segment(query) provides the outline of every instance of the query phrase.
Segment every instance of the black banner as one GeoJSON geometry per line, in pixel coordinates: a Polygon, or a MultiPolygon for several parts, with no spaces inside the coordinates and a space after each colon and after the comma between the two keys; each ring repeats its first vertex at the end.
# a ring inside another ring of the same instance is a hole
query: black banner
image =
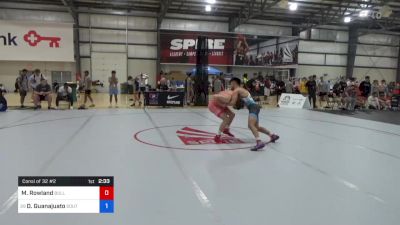
{"type": "Polygon", "coordinates": [[[110,176],[104,177],[77,177],[79,176],[68,177],[52,176],[46,177],[20,176],[18,179],[18,186],[114,186],[114,177],[110,176]]]}
{"type": "Polygon", "coordinates": [[[152,91],[148,92],[145,92],[145,106],[176,106],[183,107],[184,105],[184,96],[185,96],[184,92],[167,92],[152,91]]]}

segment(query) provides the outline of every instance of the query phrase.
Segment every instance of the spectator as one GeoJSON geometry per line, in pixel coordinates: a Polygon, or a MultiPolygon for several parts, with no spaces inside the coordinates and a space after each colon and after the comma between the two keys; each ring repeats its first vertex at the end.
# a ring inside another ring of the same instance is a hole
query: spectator
{"type": "Polygon", "coordinates": [[[168,81],[165,75],[161,75],[161,78],[159,82],[160,82],[160,89],[163,91],[167,91],[168,89],[168,81]]]}
{"type": "Polygon", "coordinates": [[[109,86],[110,104],[109,108],[113,107],[112,106],[112,97],[114,96],[116,107],[117,109],[118,107],[118,78],[116,76],[116,71],[112,71],[111,74],[111,78],[110,76],[108,80],[109,82],[109,86]]]}
{"type": "Polygon", "coordinates": [[[177,83],[174,78],[175,77],[172,77],[170,83],[170,91],[174,91],[174,93],[177,89],[177,83]]]}
{"type": "Polygon", "coordinates": [[[89,75],[89,71],[85,71],[84,74],[84,93],[85,93],[84,100],[83,108],[84,108],[87,102],[87,99],[89,99],[91,103],[92,104],[88,107],[95,107],[94,102],[91,95],[92,84],[92,80],[89,75]]]}
{"type": "Polygon", "coordinates": [[[388,97],[389,92],[388,89],[386,82],[387,81],[383,79],[382,81],[381,79],[381,82],[378,87],[379,95],[380,98],[384,98],[388,97]]]}
{"type": "Polygon", "coordinates": [[[366,76],[364,81],[361,82],[359,86],[359,91],[360,89],[361,94],[364,98],[368,98],[368,96],[369,96],[371,92],[371,88],[370,77],[368,76],[366,76]]]}
{"type": "Polygon", "coordinates": [[[22,108],[26,107],[24,105],[25,98],[29,89],[29,79],[27,73],[28,71],[25,69],[23,69],[21,73],[18,77],[17,80],[17,84],[19,92],[20,98],[20,102],[21,108],[22,108]]]}
{"type": "Polygon", "coordinates": [[[326,81],[325,81],[323,77],[320,77],[320,81],[318,85],[319,99],[320,105],[322,108],[322,101],[327,101],[327,98],[330,91],[330,84],[326,81]]]}
{"type": "Polygon", "coordinates": [[[380,111],[381,107],[379,102],[379,98],[377,97],[377,93],[373,93],[372,95],[368,97],[368,108],[371,109],[375,109],[373,110],[379,109],[380,111]]]}
{"type": "Polygon", "coordinates": [[[243,85],[245,86],[246,85],[248,81],[248,76],[246,72],[243,76],[243,85]]]}
{"type": "Polygon", "coordinates": [[[187,105],[190,105],[194,100],[194,95],[193,82],[191,78],[191,73],[188,73],[185,82],[186,97],[186,101],[187,105]]]}
{"type": "Polygon", "coordinates": [[[139,79],[137,76],[134,80],[133,78],[133,93],[134,97],[133,102],[131,106],[131,107],[135,107],[136,106],[136,102],[139,102],[140,106],[141,104],[141,103],[139,95],[140,91],[139,83],[139,79]]]}
{"type": "Polygon", "coordinates": [[[142,103],[141,98],[142,93],[144,97],[144,92],[146,91],[146,87],[148,80],[149,76],[146,74],[142,73],[138,76],[139,90],[138,96],[139,98],[139,107],[141,107],[142,103]]]}
{"type": "Polygon", "coordinates": [[[0,112],[5,112],[7,109],[8,108],[7,101],[4,96],[5,91],[6,92],[2,84],[0,84],[0,112]]]}
{"type": "Polygon", "coordinates": [[[293,90],[294,86],[291,78],[288,78],[285,82],[285,92],[288,93],[293,93],[293,90]]]}
{"type": "Polygon", "coordinates": [[[64,84],[64,85],[58,88],[56,100],[56,109],[58,109],[60,100],[61,101],[65,101],[69,102],[69,107],[72,111],[73,107],[72,89],[72,88],[67,85],[69,84],[65,83],[64,84]]]}
{"type": "Polygon", "coordinates": [[[317,108],[316,104],[316,100],[317,84],[315,80],[315,75],[313,76],[311,76],[309,81],[306,84],[307,89],[309,96],[310,105],[315,109],[317,108]]]}
{"type": "Polygon", "coordinates": [[[355,84],[351,83],[350,82],[350,86],[347,87],[345,91],[345,97],[346,95],[345,102],[346,102],[345,109],[353,111],[355,107],[356,101],[356,89],[355,84]]]}
{"type": "Polygon", "coordinates": [[[281,80],[283,79],[279,78],[278,79],[276,82],[276,89],[277,103],[277,107],[279,107],[279,99],[283,92],[284,92],[285,88],[285,83],[281,80]]]}
{"type": "Polygon", "coordinates": [[[218,76],[217,78],[215,78],[213,82],[213,86],[214,94],[218,94],[219,92],[223,91],[223,85],[221,80],[218,76]]]}
{"type": "Polygon", "coordinates": [[[371,91],[372,95],[373,93],[377,93],[377,96],[379,96],[379,84],[378,80],[374,80],[372,84],[371,91]]]}
{"type": "Polygon", "coordinates": [[[299,89],[300,89],[300,93],[305,96],[308,94],[307,87],[306,88],[307,78],[303,77],[300,82],[299,89]]]}
{"type": "Polygon", "coordinates": [[[48,109],[51,109],[52,100],[51,91],[51,86],[48,84],[46,79],[41,79],[41,80],[40,84],[37,85],[35,90],[34,93],[34,100],[35,110],[41,108],[41,101],[47,101],[48,103],[48,109]]]}

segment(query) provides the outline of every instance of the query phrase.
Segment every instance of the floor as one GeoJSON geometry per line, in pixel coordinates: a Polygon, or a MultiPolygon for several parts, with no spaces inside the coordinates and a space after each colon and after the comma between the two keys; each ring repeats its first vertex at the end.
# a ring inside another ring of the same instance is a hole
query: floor
{"type": "Polygon", "coordinates": [[[384,111],[376,110],[367,110],[351,112],[350,111],[334,110],[321,110],[322,112],[326,112],[338,115],[347,116],[363,119],[381,122],[400,125],[400,111],[396,111],[382,110],[384,111]]]}
{"type": "Polygon", "coordinates": [[[0,115],[0,175],[1,179],[0,204],[0,224],[37,225],[85,225],[89,224],[110,225],[261,225],[298,224],[311,225],[366,224],[400,225],[400,126],[308,110],[266,109],[261,112],[261,123],[281,136],[277,143],[268,145],[262,152],[250,152],[249,147],[253,145],[252,134],[246,129],[247,117],[245,110],[238,111],[232,129],[241,143],[221,145],[191,142],[186,146],[179,137],[210,137],[217,129],[218,119],[205,109],[99,109],[80,111],[49,111],[13,110],[0,115]],[[17,177],[22,175],[93,176],[103,176],[110,175],[115,177],[115,213],[107,215],[89,214],[17,214],[15,193],[17,189],[17,177]]]}

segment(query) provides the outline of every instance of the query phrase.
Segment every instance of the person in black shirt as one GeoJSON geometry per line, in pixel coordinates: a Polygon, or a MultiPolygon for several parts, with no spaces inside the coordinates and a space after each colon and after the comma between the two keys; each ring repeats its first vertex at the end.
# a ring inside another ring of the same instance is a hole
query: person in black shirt
{"type": "Polygon", "coordinates": [[[359,86],[359,91],[360,89],[361,94],[364,98],[368,98],[368,96],[369,96],[371,92],[371,88],[370,77],[368,76],[366,76],[364,81],[361,82],[359,86]]]}
{"type": "Polygon", "coordinates": [[[34,91],[34,99],[35,109],[41,108],[41,104],[40,106],[41,101],[47,101],[48,103],[48,109],[51,109],[52,100],[51,91],[51,86],[48,84],[46,79],[41,79],[41,81],[39,85],[37,85],[34,91]]]}
{"type": "Polygon", "coordinates": [[[5,98],[3,94],[4,93],[6,92],[4,88],[3,90],[3,87],[0,83],[0,112],[4,112],[6,111],[8,107],[7,104],[7,100],[5,98]]]}
{"type": "Polygon", "coordinates": [[[312,106],[314,109],[317,108],[316,105],[316,100],[317,84],[315,80],[315,76],[312,76],[308,82],[306,84],[307,90],[308,90],[310,105],[312,101],[312,106]]]}
{"type": "MultiPolygon", "coordinates": [[[[276,82],[276,89],[277,103],[279,103],[279,99],[282,93],[284,92],[285,88],[285,82],[281,80],[283,79],[279,78],[276,82]]],[[[277,104],[277,107],[279,107],[279,104],[277,104]]]]}

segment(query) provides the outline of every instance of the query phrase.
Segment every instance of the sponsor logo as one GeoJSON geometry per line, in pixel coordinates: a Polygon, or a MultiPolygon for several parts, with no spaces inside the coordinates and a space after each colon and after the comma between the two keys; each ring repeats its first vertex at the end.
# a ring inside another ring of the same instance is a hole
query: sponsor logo
{"type": "MultiPolygon", "coordinates": [[[[198,49],[197,48],[197,39],[172,39],[171,42],[170,50],[175,50],[173,51],[182,50],[187,50],[190,48],[198,49]]],[[[225,48],[225,39],[208,39],[208,48],[212,50],[224,50],[225,48]]]]}
{"type": "Polygon", "coordinates": [[[167,99],[170,100],[174,99],[178,97],[179,97],[179,95],[173,96],[169,96],[168,94],[167,99]]]}
{"type": "MultiPolygon", "coordinates": [[[[31,30],[23,36],[23,41],[25,41],[28,45],[32,47],[36,47],[40,42],[48,42],[50,48],[59,48],[61,39],[60,37],[48,37],[39,35],[36,31],[32,30],[31,30]]],[[[2,44],[5,46],[19,46],[18,39],[19,41],[18,36],[11,34],[13,33],[8,33],[5,35],[0,35],[0,45],[2,44]]]]}
{"type": "Polygon", "coordinates": [[[216,143],[214,139],[216,133],[213,133],[196,129],[188,127],[185,127],[175,132],[178,134],[178,138],[186,145],[194,145],[215,144],[243,144],[244,142],[240,139],[224,135],[221,136],[221,143],[216,143]]]}
{"type": "Polygon", "coordinates": [[[39,35],[36,31],[32,30],[25,34],[24,37],[24,41],[28,43],[29,45],[33,47],[37,46],[40,42],[44,41],[49,42],[49,47],[54,48],[59,48],[61,39],[60,37],[47,37],[39,35]]]}
{"type": "Polygon", "coordinates": [[[149,104],[152,105],[157,105],[158,103],[158,93],[150,93],[149,96],[149,104]]]}
{"type": "Polygon", "coordinates": [[[17,36],[12,35],[11,33],[7,33],[7,35],[0,35],[0,43],[1,43],[5,46],[18,46],[17,42],[16,41],[17,36]]]}

